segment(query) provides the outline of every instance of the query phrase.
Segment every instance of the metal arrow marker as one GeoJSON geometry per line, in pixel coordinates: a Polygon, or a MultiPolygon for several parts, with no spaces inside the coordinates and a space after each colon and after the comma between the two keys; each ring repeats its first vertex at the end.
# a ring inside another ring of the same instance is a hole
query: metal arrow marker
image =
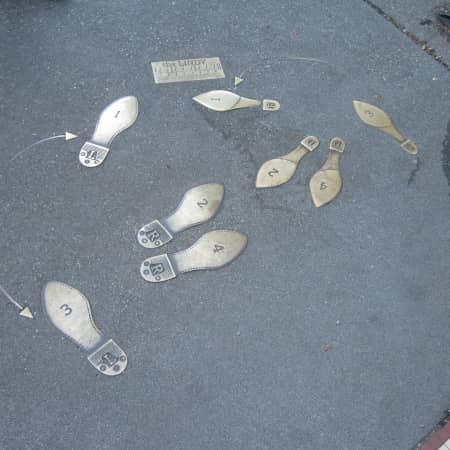
{"type": "Polygon", "coordinates": [[[57,328],[66,336],[84,350],[89,352],[88,360],[98,371],[109,376],[114,376],[123,372],[127,366],[127,356],[114,340],[105,338],[94,323],[88,299],[78,290],[66,284],[56,281],[50,281],[44,287],[42,295],[44,309],[53,325],[57,328]]]}
{"type": "Polygon", "coordinates": [[[234,86],[236,87],[242,83],[243,81],[244,83],[244,79],[240,77],[236,76],[234,78],[234,86]]]}
{"type": "Polygon", "coordinates": [[[224,185],[212,183],[197,186],[186,192],[177,208],[171,215],[160,221],[155,220],[143,226],[138,232],[137,238],[139,243],[144,247],[149,248],[157,248],[169,242],[175,234],[193,226],[204,223],[214,217],[218,211],[222,202],[224,195],[224,185]]]}
{"type": "Polygon", "coordinates": [[[164,254],[148,258],[141,264],[141,275],[146,281],[153,282],[160,282],[169,280],[175,278],[179,273],[199,270],[216,269],[224,266],[230,263],[242,253],[246,247],[248,238],[245,234],[239,232],[224,230],[215,230],[205,234],[189,248],[170,255],[164,254]]]}
{"type": "Polygon", "coordinates": [[[261,102],[260,100],[252,99],[240,96],[232,92],[223,90],[214,90],[194,96],[193,100],[205,107],[214,111],[223,112],[237,109],[257,107],[262,104],[263,110],[270,111],[276,111],[280,109],[279,101],[266,99],[261,102]]]}
{"type": "Polygon", "coordinates": [[[64,134],[52,136],[47,138],[42,139],[36,142],[35,142],[19,152],[15,154],[11,161],[15,159],[27,151],[36,146],[45,142],[64,138],[65,141],[73,140],[79,136],[75,134],[67,131],[64,134]]]}
{"type": "Polygon", "coordinates": [[[299,146],[287,154],[265,162],[260,168],[257,175],[256,184],[256,188],[262,188],[275,187],[283,184],[289,181],[294,174],[299,163],[304,156],[316,149],[319,145],[319,139],[314,136],[308,136],[302,140],[299,146]]]}
{"type": "Polygon", "coordinates": [[[26,318],[33,319],[34,317],[29,307],[27,306],[23,306],[15,300],[13,298],[3,287],[4,286],[0,285],[0,290],[8,300],[20,310],[19,315],[26,318]]]}
{"type": "Polygon", "coordinates": [[[418,147],[414,142],[406,138],[398,131],[389,115],[379,108],[373,105],[359,101],[353,101],[354,107],[360,119],[366,124],[379,129],[391,136],[399,142],[403,150],[414,155],[418,153],[418,147]]]}
{"type": "Polygon", "coordinates": [[[330,141],[330,152],[326,161],[319,171],[314,174],[310,181],[310,190],[314,204],[318,208],[330,202],[336,198],[340,192],[342,187],[342,178],[339,169],[339,160],[341,155],[345,148],[345,143],[341,138],[335,137],[330,141]]]}
{"type": "Polygon", "coordinates": [[[138,102],[136,97],[129,96],[118,99],[106,107],[102,112],[99,118],[92,138],[83,145],[79,153],[79,160],[82,165],[86,167],[96,167],[102,164],[110,150],[109,147],[114,138],[120,133],[128,128],[135,123],[138,113],[138,102]]]}

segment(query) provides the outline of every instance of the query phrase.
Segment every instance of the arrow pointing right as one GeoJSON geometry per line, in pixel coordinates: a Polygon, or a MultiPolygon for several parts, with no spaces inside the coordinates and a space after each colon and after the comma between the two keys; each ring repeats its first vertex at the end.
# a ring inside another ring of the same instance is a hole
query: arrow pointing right
{"type": "Polygon", "coordinates": [[[23,306],[15,300],[12,297],[3,287],[4,286],[0,285],[0,292],[2,292],[7,299],[19,309],[20,309],[19,315],[26,318],[32,319],[34,318],[33,314],[28,306],[23,306]]]}

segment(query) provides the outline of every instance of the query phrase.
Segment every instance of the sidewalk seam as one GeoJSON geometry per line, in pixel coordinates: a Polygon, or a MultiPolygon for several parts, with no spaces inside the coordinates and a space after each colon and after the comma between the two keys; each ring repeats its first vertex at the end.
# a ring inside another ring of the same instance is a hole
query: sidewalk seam
{"type": "Polygon", "coordinates": [[[415,35],[409,31],[398,21],[393,17],[385,12],[383,9],[376,5],[373,1],[369,0],[362,0],[378,14],[393,25],[404,34],[424,51],[434,59],[448,70],[450,70],[450,65],[442,59],[442,56],[437,53],[433,48],[429,46],[427,42],[422,40],[415,35]]]}

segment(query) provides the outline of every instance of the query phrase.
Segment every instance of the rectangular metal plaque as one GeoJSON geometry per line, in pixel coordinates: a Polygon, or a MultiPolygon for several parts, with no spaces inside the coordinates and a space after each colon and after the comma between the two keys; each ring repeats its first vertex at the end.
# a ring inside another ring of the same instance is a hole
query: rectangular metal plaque
{"type": "Polygon", "coordinates": [[[155,83],[166,83],[203,80],[225,78],[221,62],[218,57],[214,57],[210,58],[197,58],[180,60],[153,62],[151,63],[154,77],[155,83]]]}

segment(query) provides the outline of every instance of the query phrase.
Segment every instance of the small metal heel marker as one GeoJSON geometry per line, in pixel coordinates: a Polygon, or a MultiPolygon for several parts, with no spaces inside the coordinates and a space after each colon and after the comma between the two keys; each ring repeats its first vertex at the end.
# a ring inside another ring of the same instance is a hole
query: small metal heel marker
{"type": "Polygon", "coordinates": [[[169,280],[175,278],[179,273],[199,270],[216,269],[224,266],[230,263],[243,252],[247,244],[247,236],[240,232],[225,230],[215,230],[205,234],[189,248],[170,255],[164,254],[148,258],[141,263],[141,275],[146,281],[153,282],[160,282],[169,280]]]}
{"type": "Polygon", "coordinates": [[[356,111],[360,119],[366,124],[379,129],[391,136],[399,142],[402,149],[409,153],[414,155],[418,153],[418,147],[414,142],[406,138],[398,131],[389,115],[379,108],[373,105],[359,101],[354,101],[353,104],[356,111]]]}
{"type": "Polygon", "coordinates": [[[205,107],[214,111],[223,112],[236,109],[257,107],[261,105],[264,111],[278,111],[280,108],[280,103],[276,100],[272,100],[266,99],[261,102],[260,100],[252,99],[240,96],[232,92],[223,90],[214,90],[194,96],[193,100],[205,107]]]}
{"type": "Polygon", "coordinates": [[[314,136],[308,136],[302,140],[299,146],[287,154],[265,162],[260,168],[257,175],[256,184],[256,188],[262,188],[275,187],[283,184],[287,182],[292,178],[301,159],[307,154],[315,150],[319,145],[319,139],[314,136]]]}
{"type": "Polygon", "coordinates": [[[212,183],[198,186],[193,188],[186,192],[177,208],[171,215],[164,219],[160,220],[155,220],[143,226],[138,232],[137,238],[139,243],[144,247],[149,248],[158,248],[172,240],[175,234],[193,226],[204,223],[214,217],[217,213],[221,205],[224,195],[224,186],[221,184],[212,183]]]}
{"type": "Polygon", "coordinates": [[[111,339],[106,339],[98,329],[93,321],[89,302],[83,294],[74,288],[58,281],[50,281],[43,287],[43,300],[44,308],[51,322],[67,337],[84,350],[89,352],[88,360],[98,371],[109,376],[114,376],[123,372],[127,366],[127,357],[124,351],[111,339]]]}
{"type": "Polygon", "coordinates": [[[330,141],[330,150],[328,158],[319,171],[316,172],[312,177],[310,181],[310,190],[314,204],[318,208],[330,202],[336,198],[340,192],[342,187],[342,178],[339,169],[339,159],[345,148],[345,143],[341,138],[335,137],[330,141]]]}
{"type": "Polygon", "coordinates": [[[95,131],[90,141],[85,142],[79,153],[79,160],[82,165],[86,167],[96,167],[102,164],[109,152],[109,147],[114,138],[120,133],[128,128],[135,123],[138,113],[138,102],[135,96],[129,96],[118,99],[105,108],[98,119],[95,131]]]}

